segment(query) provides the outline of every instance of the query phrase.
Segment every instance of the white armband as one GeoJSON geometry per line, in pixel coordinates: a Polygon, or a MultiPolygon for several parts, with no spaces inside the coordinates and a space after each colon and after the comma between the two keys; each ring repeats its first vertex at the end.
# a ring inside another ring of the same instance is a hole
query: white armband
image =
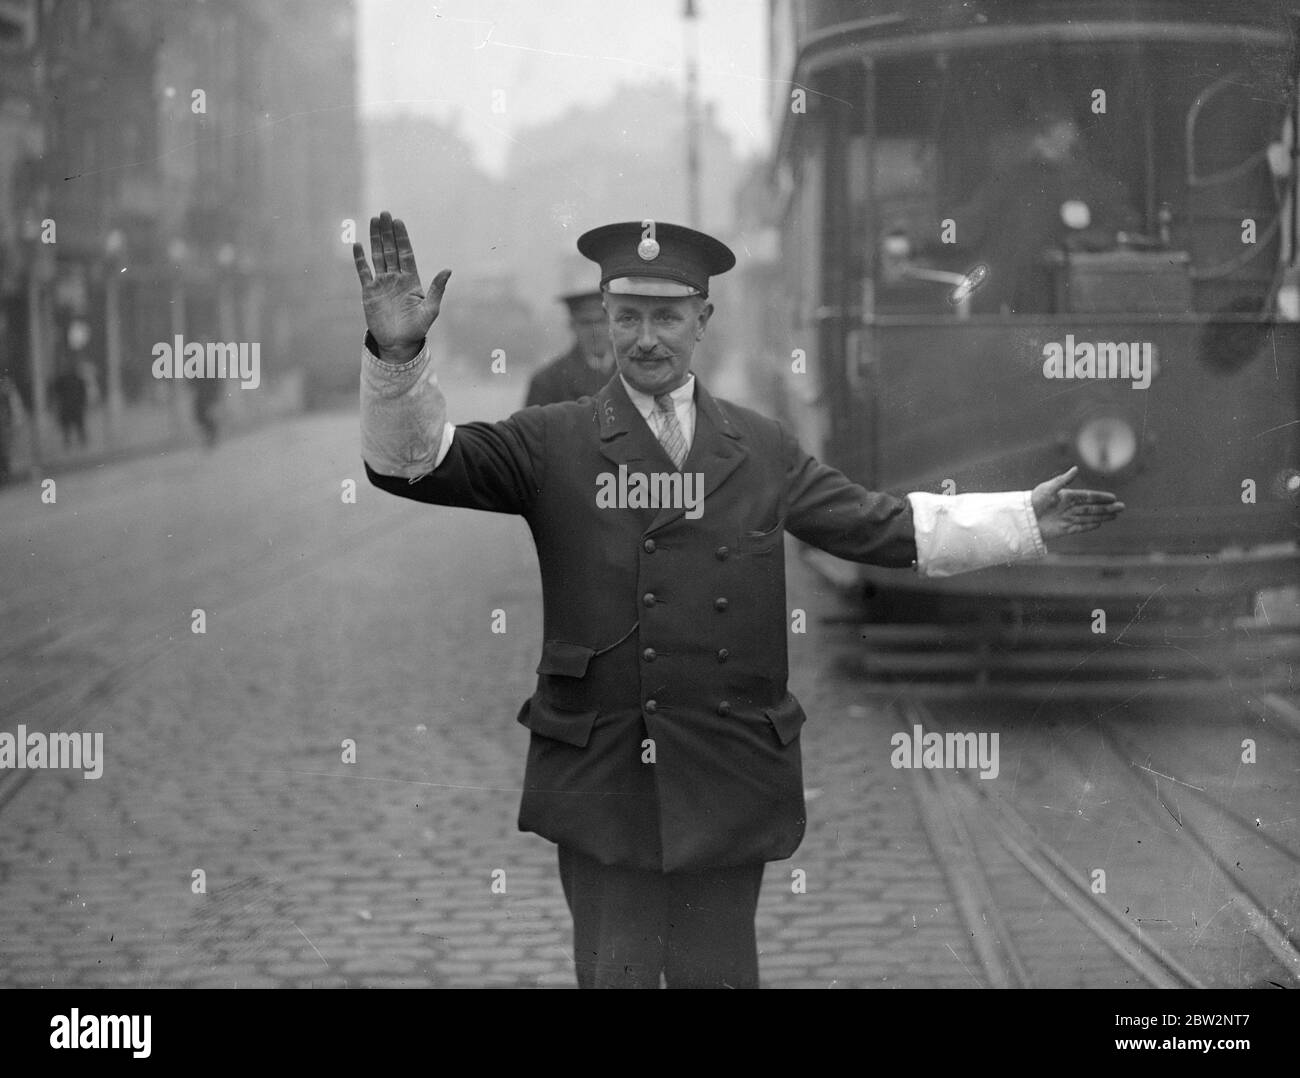
{"type": "Polygon", "coordinates": [[[917,555],[917,571],[924,576],[941,577],[1001,564],[1038,558],[1047,553],[1032,504],[1030,491],[1005,492],[944,495],[916,492],[906,495],[912,507],[917,555]]]}
{"type": "Polygon", "coordinates": [[[416,479],[434,470],[446,455],[451,445],[454,428],[446,419],[446,402],[438,384],[427,343],[419,353],[406,364],[392,365],[379,360],[364,345],[360,377],[360,407],[362,452],[364,460],[379,474],[416,479]]]}

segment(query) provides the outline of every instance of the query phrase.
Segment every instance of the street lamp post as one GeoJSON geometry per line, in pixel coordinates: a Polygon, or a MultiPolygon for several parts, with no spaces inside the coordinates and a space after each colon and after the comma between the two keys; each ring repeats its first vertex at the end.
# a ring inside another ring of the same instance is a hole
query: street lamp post
{"type": "MultiPolygon", "coordinates": [[[[184,240],[178,237],[168,243],[167,254],[173,268],[171,279],[170,301],[171,315],[170,320],[173,342],[183,339],[186,326],[185,266],[188,256],[188,247],[184,240]]],[[[179,389],[179,378],[173,378],[171,387],[168,391],[169,410],[174,435],[186,429],[182,413],[184,396],[179,389]]],[[[182,355],[174,355],[175,371],[179,371],[182,355]]]]}
{"type": "Polygon", "coordinates": [[[106,365],[106,433],[109,446],[115,446],[120,432],[123,408],[121,377],[122,362],[121,349],[121,296],[120,273],[125,270],[119,263],[125,250],[125,238],[121,230],[113,229],[105,239],[106,266],[105,289],[106,365]]]}
{"type": "Polygon", "coordinates": [[[700,143],[698,93],[698,48],[696,0],[684,0],[684,15],[687,151],[686,173],[687,183],[687,210],[688,224],[695,228],[701,227],[700,195],[700,143]]]}

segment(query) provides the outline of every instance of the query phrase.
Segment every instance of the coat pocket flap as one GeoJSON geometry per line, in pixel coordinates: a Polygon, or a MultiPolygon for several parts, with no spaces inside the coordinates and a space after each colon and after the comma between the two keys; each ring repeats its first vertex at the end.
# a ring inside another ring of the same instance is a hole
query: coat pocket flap
{"type": "Polygon", "coordinates": [[[764,532],[745,532],[739,538],[737,544],[738,552],[743,555],[750,555],[769,554],[776,550],[783,543],[785,519],[781,519],[776,525],[764,532]]]}
{"type": "Polygon", "coordinates": [[[782,745],[789,745],[797,737],[806,718],[803,708],[792,694],[787,693],[783,701],[774,707],[764,709],[764,713],[772,725],[782,745]]]}
{"type": "Polygon", "coordinates": [[[585,677],[590,660],[595,653],[595,649],[577,644],[553,640],[544,642],[541,659],[535,672],[542,675],[554,675],[578,678],[585,677]]]}
{"type": "Polygon", "coordinates": [[[557,708],[537,694],[524,703],[516,720],[536,734],[582,748],[586,747],[598,713],[596,710],[582,711],[568,711],[557,708]]]}

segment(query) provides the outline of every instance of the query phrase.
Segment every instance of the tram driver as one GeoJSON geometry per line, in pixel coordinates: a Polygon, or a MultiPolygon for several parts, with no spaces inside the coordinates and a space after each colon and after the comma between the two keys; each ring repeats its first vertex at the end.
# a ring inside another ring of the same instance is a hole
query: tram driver
{"type": "Polygon", "coordinates": [[[951,214],[956,226],[956,245],[945,250],[958,253],[966,266],[980,262],[988,268],[987,278],[971,299],[975,313],[1045,313],[1054,309],[1054,278],[1043,256],[1048,250],[1095,251],[1114,249],[1119,231],[1135,231],[1142,222],[1124,182],[1091,163],[1084,149],[1079,126],[1065,103],[1051,102],[1039,109],[1033,121],[1020,132],[1019,148],[1013,150],[1010,164],[990,175],[970,199],[951,214]]]}

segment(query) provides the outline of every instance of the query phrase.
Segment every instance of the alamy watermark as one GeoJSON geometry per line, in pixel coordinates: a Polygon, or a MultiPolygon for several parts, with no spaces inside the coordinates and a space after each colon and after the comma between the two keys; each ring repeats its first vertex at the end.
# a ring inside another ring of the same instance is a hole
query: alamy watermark
{"type": "Polygon", "coordinates": [[[895,748],[890,757],[891,766],[897,769],[923,769],[953,770],[979,767],[980,779],[995,779],[999,773],[999,733],[995,732],[924,732],[921,724],[915,724],[911,733],[901,731],[892,735],[890,744],[895,748]]]}
{"type": "Polygon", "coordinates": [[[240,379],[242,388],[257,388],[260,384],[260,342],[186,342],[179,333],[172,342],[159,342],[152,347],[153,362],[152,372],[155,379],[212,379],[221,378],[240,379]]]}
{"type": "Polygon", "coordinates": [[[618,473],[602,472],[596,478],[596,504],[598,508],[663,508],[684,509],[686,519],[700,519],[703,509],[704,473],[658,472],[648,473],[630,472],[625,464],[619,466],[618,473]]]}
{"type": "Polygon", "coordinates": [[[1050,379],[1098,379],[1131,380],[1133,389],[1149,388],[1154,370],[1153,345],[1149,342],[1076,342],[1073,334],[1067,334],[1064,343],[1049,342],[1043,346],[1043,376],[1050,379]]]}
{"type": "Polygon", "coordinates": [[[130,1049],[134,1058],[148,1058],[151,1054],[151,1015],[107,1015],[81,1014],[78,1008],[71,1008],[70,1014],[57,1014],[51,1018],[50,1047],[56,1049],[130,1049]]]}
{"type": "Polygon", "coordinates": [[[82,769],[87,780],[99,779],[103,771],[103,733],[80,733],[28,731],[21,723],[14,734],[8,731],[0,732],[0,771],[11,769],[82,769]]]}

